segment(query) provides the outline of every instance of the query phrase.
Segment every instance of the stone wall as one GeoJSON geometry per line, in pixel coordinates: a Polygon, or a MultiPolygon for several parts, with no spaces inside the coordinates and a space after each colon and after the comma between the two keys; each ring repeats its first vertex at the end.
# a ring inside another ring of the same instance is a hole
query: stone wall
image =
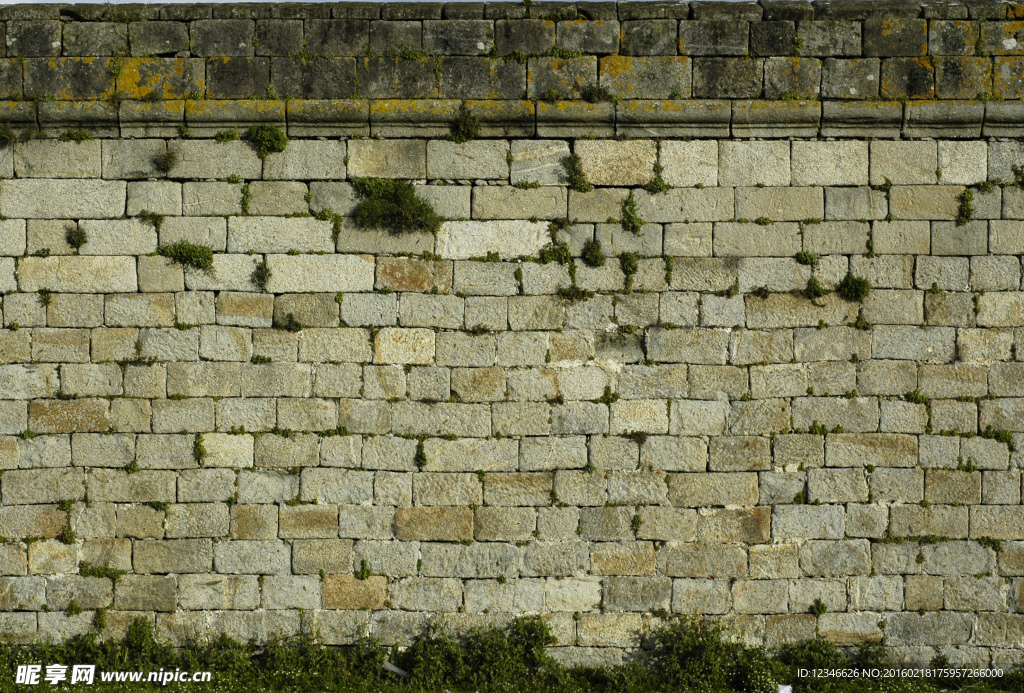
{"type": "Polygon", "coordinates": [[[1010,665],[1024,661],[1024,510],[1021,501],[1024,432],[1023,151],[1024,6],[991,2],[789,2],[326,4],[0,8],[7,58],[0,58],[0,178],[0,537],[0,632],[12,640],[61,639],[92,629],[100,609],[111,637],[142,615],[176,643],[224,632],[241,639],[316,631],[325,643],[345,644],[366,633],[401,644],[442,616],[456,632],[523,613],[543,613],[567,662],[622,662],[667,612],[716,615],[745,641],[772,647],[820,634],[843,645],[883,640],[901,660],[1010,665]],[[436,233],[360,229],[354,178],[406,178],[444,220],[436,233]],[[291,136],[285,149],[261,159],[252,143],[233,136],[265,123],[291,136]],[[159,254],[183,241],[213,249],[211,270],[197,269],[159,254]],[[447,137],[454,122],[469,132],[468,142],[447,137]]]}

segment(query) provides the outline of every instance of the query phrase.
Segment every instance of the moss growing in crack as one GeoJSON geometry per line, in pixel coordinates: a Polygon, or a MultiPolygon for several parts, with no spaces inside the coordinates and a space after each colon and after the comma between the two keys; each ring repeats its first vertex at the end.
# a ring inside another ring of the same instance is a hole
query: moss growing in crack
{"type": "Polygon", "coordinates": [[[800,264],[814,268],[818,266],[820,259],[816,254],[806,251],[799,251],[794,257],[796,261],[800,264]]]}
{"type": "Polygon", "coordinates": [[[600,241],[596,239],[591,239],[586,242],[582,248],[581,257],[582,261],[589,267],[600,267],[605,264],[606,258],[600,241]]]}
{"type": "Polygon", "coordinates": [[[249,183],[247,183],[242,186],[241,193],[240,207],[243,215],[249,215],[250,210],[251,194],[249,183]]]}
{"type": "Polygon", "coordinates": [[[0,125],[0,148],[3,148],[12,146],[19,141],[19,138],[12,128],[8,124],[4,123],[0,125]]]}
{"type": "Polygon", "coordinates": [[[271,153],[283,152],[286,148],[288,141],[287,135],[277,126],[270,124],[261,124],[250,127],[246,134],[246,139],[253,145],[259,158],[264,159],[271,153]]]}
{"type": "Polygon", "coordinates": [[[1006,444],[1011,452],[1015,452],[1015,447],[1012,432],[1001,429],[995,429],[989,424],[979,435],[980,437],[997,441],[1006,444]]]}
{"type": "Polygon", "coordinates": [[[561,298],[571,303],[587,300],[594,296],[594,292],[583,289],[574,284],[568,287],[562,287],[557,290],[557,295],[561,298]]]}
{"type": "Polygon", "coordinates": [[[159,234],[164,219],[164,215],[148,211],[149,210],[143,210],[138,213],[137,218],[140,220],[153,226],[157,233],[159,234]]]}
{"type": "Polygon", "coordinates": [[[73,248],[77,252],[85,245],[88,239],[85,231],[81,230],[77,225],[68,229],[65,236],[65,239],[69,247],[73,248]]]}
{"type": "Polygon", "coordinates": [[[268,283],[272,275],[272,271],[269,267],[267,260],[265,258],[256,262],[252,273],[250,279],[254,285],[265,291],[268,283]]]}
{"type": "Polygon", "coordinates": [[[174,168],[177,163],[178,158],[176,153],[172,152],[165,152],[154,157],[153,162],[155,168],[162,173],[167,174],[174,168]]]}
{"type": "Polygon", "coordinates": [[[959,206],[956,218],[956,226],[963,226],[970,222],[973,218],[974,211],[973,204],[974,194],[972,189],[968,187],[961,194],[959,200],[959,206]]]}
{"type": "Polygon", "coordinates": [[[183,240],[171,245],[160,248],[159,254],[175,262],[201,270],[208,271],[213,268],[213,252],[211,247],[191,243],[183,240]]]}
{"type": "Polygon", "coordinates": [[[852,272],[848,272],[841,282],[836,286],[836,293],[844,300],[850,302],[863,302],[866,297],[870,294],[871,288],[871,284],[866,278],[853,275],[852,272]]]}
{"type": "Polygon", "coordinates": [[[472,139],[476,139],[480,136],[481,124],[478,118],[468,110],[465,104],[461,104],[456,119],[452,122],[449,139],[456,143],[463,143],[472,139]]]}
{"type": "Polygon", "coordinates": [[[624,288],[627,293],[632,291],[633,280],[638,268],[638,257],[635,253],[625,252],[619,255],[620,268],[625,276],[624,283],[624,288]]]}
{"type": "Polygon", "coordinates": [[[196,434],[193,441],[193,456],[196,461],[201,464],[208,454],[204,443],[202,434],[196,434]]]}
{"type": "Polygon", "coordinates": [[[580,97],[585,101],[592,104],[605,102],[610,103],[617,103],[618,97],[611,92],[606,87],[591,85],[584,85],[580,90],[580,97]]]}
{"type": "Polygon", "coordinates": [[[79,563],[79,574],[83,577],[93,577],[110,579],[116,582],[121,577],[127,572],[125,571],[104,566],[94,565],[83,561],[79,563]]]}
{"type": "Polygon", "coordinates": [[[52,291],[48,289],[44,288],[40,288],[37,292],[37,299],[40,305],[44,307],[49,306],[52,300],[52,291]]]}
{"type": "Polygon", "coordinates": [[[92,135],[84,131],[79,131],[65,130],[58,139],[62,142],[74,142],[79,144],[93,139],[92,135]]]}
{"type": "Polygon", "coordinates": [[[352,180],[353,188],[360,199],[353,212],[353,217],[357,227],[383,229],[395,234],[421,232],[436,233],[440,226],[442,220],[430,203],[418,197],[410,182],[390,179],[357,179],[352,180]]]}
{"type": "Polygon", "coordinates": [[[593,190],[593,185],[588,182],[582,167],[582,162],[578,154],[573,154],[562,159],[562,163],[567,175],[570,188],[577,192],[589,192],[593,190]]]}
{"type": "Polygon", "coordinates": [[[652,194],[658,194],[666,192],[672,188],[666,183],[662,177],[663,168],[660,163],[656,162],[654,166],[654,176],[649,182],[642,186],[644,190],[652,194]]]}
{"type": "Polygon", "coordinates": [[[273,325],[274,329],[284,330],[290,332],[298,332],[303,329],[303,325],[295,317],[293,313],[289,313],[282,319],[275,319],[273,325]]]}
{"type": "Polygon", "coordinates": [[[826,295],[828,292],[820,283],[816,277],[811,276],[806,284],[805,295],[810,299],[816,299],[826,295]]]}
{"type": "Polygon", "coordinates": [[[556,262],[560,264],[567,265],[573,260],[569,246],[565,243],[553,241],[544,246],[539,253],[539,259],[542,264],[547,264],[551,262],[556,262]]]}
{"type": "Polygon", "coordinates": [[[623,229],[635,235],[640,235],[645,222],[637,213],[635,200],[632,190],[622,205],[622,220],[621,222],[623,229]]]}
{"type": "Polygon", "coordinates": [[[214,138],[217,143],[225,143],[238,140],[239,138],[237,131],[233,129],[231,130],[221,131],[216,134],[214,138]]]}

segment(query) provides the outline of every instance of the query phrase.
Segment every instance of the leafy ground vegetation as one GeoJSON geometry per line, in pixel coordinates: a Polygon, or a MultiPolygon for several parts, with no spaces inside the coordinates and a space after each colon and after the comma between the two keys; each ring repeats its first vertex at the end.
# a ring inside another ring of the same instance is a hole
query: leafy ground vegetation
{"type": "MultiPolygon", "coordinates": [[[[798,669],[881,667],[886,659],[880,646],[865,646],[844,652],[821,638],[785,648],[774,656],[727,640],[717,622],[677,617],[653,633],[640,657],[625,665],[600,668],[567,668],[555,662],[544,648],[555,641],[543,620],[536,616],[515,619],[507,629],[487,628],[460,639],[439,630],[426,631],[405,651],[392,653],[383,643],[368,638],[346,648],[326,648],[305,637],[264,647],[238,643],[224,636],[211,644],[176,649],[155,639],[150,622],[140,619],[133,624],[122,641],[97,642],[95,633],[76,637],[61,645],[40,644],[29,646],[0,644],[0,692],[26,689],[13,683],[18,664],[95,664],[98,671],[151,671],[176,669],[213,672],[211,683],[169,685],[212,693],[312,690],[345,693],[464,692],[495,693],[624,693],[724,692],[776,693],[778,683],[793,683],[795,693],[929,693],[947,690],[969,690],[977,693],[1024,692],[1024,677],[1019,669],[989,684],[964,685],[962,681],[910,679],[799,679],[798,669]],[[382,668],[387,660],[409,673],[404,679],[382,668]]],[[[97,678],[90,691],[140,691],[160,688],[157,684],[103,683],[97,678]]],[[[44,682],[39,689],[52,688],[44,682]]]]}

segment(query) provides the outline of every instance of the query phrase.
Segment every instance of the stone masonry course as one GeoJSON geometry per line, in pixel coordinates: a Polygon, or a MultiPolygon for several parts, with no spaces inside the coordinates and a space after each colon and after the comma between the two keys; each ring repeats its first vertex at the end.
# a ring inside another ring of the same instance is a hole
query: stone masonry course
{"type": "Polygon", "coordinates": [[[883,642],[896,661],[1011,667],[1024,663],[1024,80],[1024,5],[984,0],[946,3],[768,0],[761,2],[549,2],[0,7],[0,566],[0,637],[13,642],[61,641],[105,623],[101,638],[120,638],[139,616],[174,644],[228,635],[260,641],[304,632],[336,646],[370,635],[400,645],[442,621],[456,633],[540,613],[558,640],[551,653],[570,664],[624,663],[668,614],[716,616],[732,636],[773,649],[820,635],[841,646],[883,642]]]}

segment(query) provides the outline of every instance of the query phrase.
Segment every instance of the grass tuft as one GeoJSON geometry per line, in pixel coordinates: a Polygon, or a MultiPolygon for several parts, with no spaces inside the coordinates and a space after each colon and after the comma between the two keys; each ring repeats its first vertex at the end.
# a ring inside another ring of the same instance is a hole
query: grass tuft
{"type": "Polygon", "coordinates": [[[844,300],[850,302],[863,302],[866,297],[870,294],[871,288],[871,284],[866,278],[853,275],[852,272],[848,272],[840,283],[836,286],[836,293],[844,300]]]}
{"type": "Polygon", "coordinates": [[[430,203],[419,198],[410,182],[390,179],[357,179],[352,180],[353,187],[360,200],[352,214],[357,227],[385,229],[394,234],[421,232],[437,233],[442,220],[430,203]]]}
{"type": "Polygon", "coordinates": [[[153,163],[155,168],[162,173],[167,174],[172,170],[177,163],[177,154],[173,152],[165,152],[154,157],[153,163]]]}
{"type": "Polygon", "coordinates": [[[210,247],[191,243],[183,240],[171,245],[160,248],[159,254],[170,259],[175,262],[198,269],[208,271],[213,268],[213,252],[210,247]]]}
{"type": "Polygon", "coordinates": [[[288,137],[280,128],[271,124],[261,124],[250,127],[246,134],[246,139],[253,145],[260,159],[265,159],[268,154],[283,152],[288,144],[288,137]]]}
{"type": "Polygon", "coordinates": [[[481,124],[478,118],[469,111],[465,104],[462,104],[456,117],[451,126],[450,140],[456,143],[463,143],[472,139],[476,139],[480,136],[481,124]]]}

